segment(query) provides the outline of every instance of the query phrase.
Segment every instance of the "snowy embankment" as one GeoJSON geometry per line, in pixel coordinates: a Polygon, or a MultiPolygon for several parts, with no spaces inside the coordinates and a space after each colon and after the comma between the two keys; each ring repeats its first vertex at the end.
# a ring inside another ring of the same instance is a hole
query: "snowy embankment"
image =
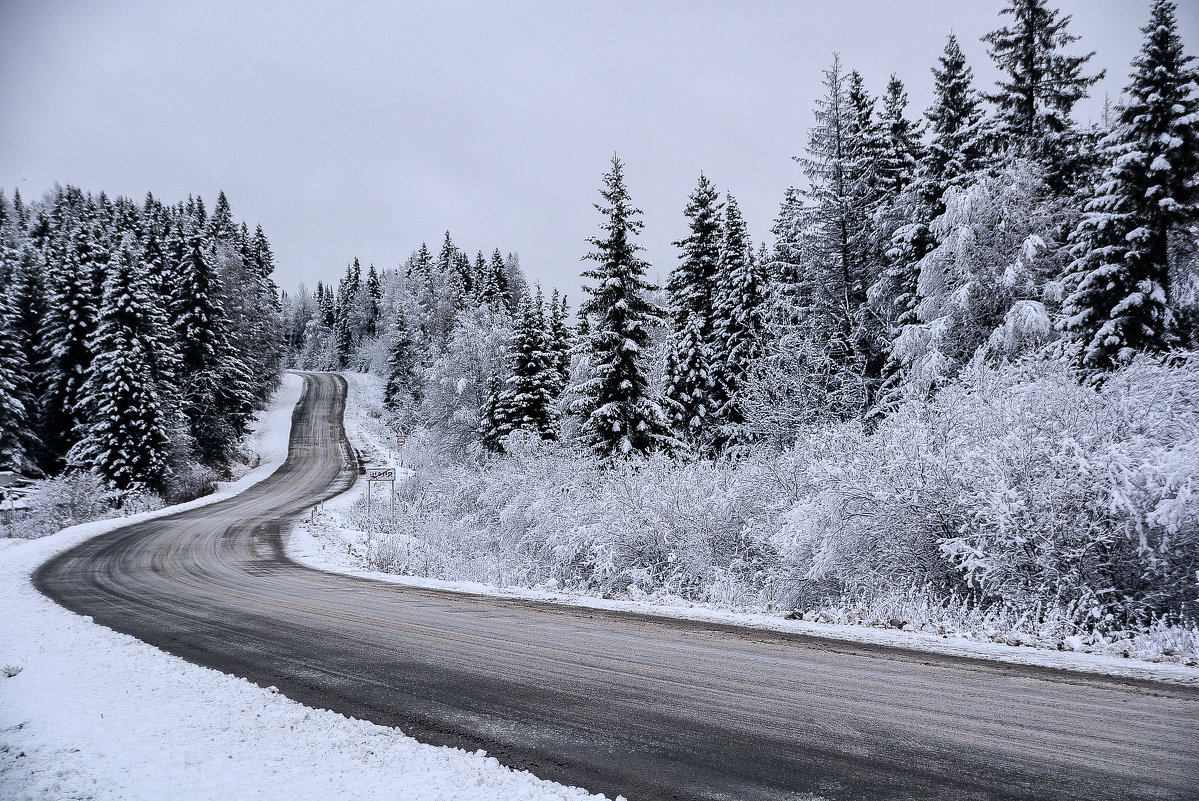
{"type": "MultiPolygon", "coordinates": [[[[859,624],[839,622],[831,613],[810,613],[803,619],[789,619],[781,613],[757,613],[689,602],[676,596],[643,594],[630,587],[630,598],[611,598],[552,589],[504,587],[469,581],[451,581],[371,571],[366,560],[371,548],[371,534],[353,529],[347,522],[349,510],[366,494],[365,482],[359,482],[352,490],[329,502],[315,520],[305,520],[293,527],[286,541],[291,558],[321,569],[417,587],[542,601],[574,606],[737,625],[836,640],[899,647],[949,655],[1091,673],[1199,685],[1199,665],[1163,660],[1157,662],[1109,653],[1049,650],[1034,647],[1030,639],[1011,634],[997,642],[960,632],[916,631],[873,626],[864,620],[859,624]]],[[[350,373],[346,417],[346,434],[371,464],[395,464],[379,418],[377,377],[350,373]]],[[[383,491],[376,489],[376,499],[382,502],[383,491]]]]}
{"type": "Polygon", "coordinates": [[[396,799],[578,799],[589,794],[503,767],[485,754],[424,745],[396,730],[307,707],[247,681],[192,664],[63,609],[34,590],[30,573],[47,559],[84,540],[127,523],[207,505],[232,496],[269,476],[286,458],[291,415],[303,387],[300,377],[288,374],[270,409],[260,416],[247,444],[261,456],[260,467],[205,499],[129,518],[84,524],[38,540],[10,540],[0,554],[0,594],[6,606],[0,630],[0,797],[6,800],[64,798],[115,799],[334,799],[366,797],[396,799]]]}

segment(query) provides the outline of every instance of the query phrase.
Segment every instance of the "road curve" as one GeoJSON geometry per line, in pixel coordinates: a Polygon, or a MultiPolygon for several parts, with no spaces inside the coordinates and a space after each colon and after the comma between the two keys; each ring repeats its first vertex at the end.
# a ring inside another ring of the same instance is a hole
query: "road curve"
{"type": "Polygon", "coordinates": [[[294,700],[400,728],[426,742],[487,750],[503,762],[547,778],[638,801],[653,799],[864,799],[1199,798],[1199,690],[1143,682],[1116,680],[707,624],[407,588],[313,570],[287,560],[279,534],[284,521],[350,486],[356,475],[342,426],[346,382],[330,374],[304,374],[305,391],[294,415],[288,460],[274,475],[233,499],[96,537],[48,562],[33,577],[38,588],[66,607],[184,658],[278,688],[294,700]]]}

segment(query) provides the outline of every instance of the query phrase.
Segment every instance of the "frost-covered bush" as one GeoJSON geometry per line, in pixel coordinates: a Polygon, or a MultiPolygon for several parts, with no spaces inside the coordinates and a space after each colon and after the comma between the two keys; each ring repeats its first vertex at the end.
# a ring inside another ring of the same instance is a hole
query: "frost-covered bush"
{"type": "Polygon", "coordinates": [[[1144,626],[1157,617],[1199,619],[1199,501],[1199,361],[1193,354],[1168,367],[1145,358],[1112,377],[1100,391],[1082,387],[1060,362],[1037,362],[994,369],[977,367],[929,401],[907,402],[868,436],[854,425],[826,435],[825,454],[804,463],[825,484],[789,511],[777,540],[785,556],[806,568],[806,578],[833,582],[842,595],[869,598],[899,587],[930,587],[936,593],[964,592],[981,604],[1066,612],[1082,629],[1144,626]]]}
{"type": "Polygon", "coordinates": [[[119,513],[118,508],[119,496],[110,490],[99,476],[89,471],[76,470],[42,482],[26,499],[27,515],[10,526],[12,537],[35,538],[49,535],[69,526],[115,516],[119,513]]]}
{"type": "Polygon", "coordinates": [[[924,619],[1038,636],[1101,635],[1199,619],[1199,354],[1185,354],[1164,363],[1144,358],[1113,374],[1101,388],[1083,387],[1061,361],[1035,360],[993,367],[977,362],[931,398],[909,399],[872,428],[858,422],[801,426],[790,449],[734,461],[679,460],[662,455],[605,466],[570,445],[513,434],[502,457],[466,459],[452,455],[430,430],[414,432],[404,453],[416,476],[397,485],[399,513],[394,521],[379,504],[371,521],[360,507],[352,524],[369,535],[369,558],[375,567],[396,572],[522,586],[553,586],[587,592],[654,593],[732,606],[792,608],[860,608],[901,617],[923,607],[924,619]]]}

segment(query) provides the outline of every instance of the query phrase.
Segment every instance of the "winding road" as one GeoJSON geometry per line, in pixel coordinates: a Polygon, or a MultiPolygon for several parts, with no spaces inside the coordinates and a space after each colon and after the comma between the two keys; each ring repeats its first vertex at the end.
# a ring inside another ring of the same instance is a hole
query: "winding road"
{"type": "Polygon", "coordinates": [[[293,563],[284,553],[281,532],[288,519],[352,485],[357,469],[342,426],[346,382],[330,374],[304,374],[305,390],[294,414],[288,460],[274,475],[233,499],[97,536],[47,563],[33,577],[40,590],[70,609],[200,664],[270,685],[302,703],[401,728],[425,742],[486,750],[500,761],[550,779],[629,799],[1070,799],[1199,798],[1199,689],[1104,678],[753,630],[411,588],[322,572],[293,563]]]}

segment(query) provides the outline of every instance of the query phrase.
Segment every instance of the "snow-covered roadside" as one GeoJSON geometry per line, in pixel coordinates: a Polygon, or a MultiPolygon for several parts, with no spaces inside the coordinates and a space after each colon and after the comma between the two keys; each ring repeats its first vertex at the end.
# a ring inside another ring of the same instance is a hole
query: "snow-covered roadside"
{"type": "Polygon", "coordinates": [[[247,681],[192,664],[63,609],[35,591],[29,574],[48,558],[84,540],[124,524],[218,502],[268,477],[286,458],[291,415],[302,388],[302,378],[288,374],[271,407],[260,416],[246,444],[262,457],[258,468],[208,498],[130,518],[92,522],[41,539],[16,541],[0,552],[0,593],[5,609],[0,632],[0,799],[88,798],[93,799],[337,799],[366,797],[396,799],[574,799],[590,797],[585,791],[552,783],[502,766],[485,754],[424,745],[396,730],[307,707],[247,681]]]}
{"type": "MultiPolygon", "coordinates": [[[[779,614],[751,613],[693,604],[673,598],[604,598],[562,591],[506,587],[463,581],[449,581],[368,571],[363,560],[363,533],[343,528],[344,512],[366,492],[363,481],[328,505],[325,513],[293,527],[286,540],[290,557],[317,568],[416,587],[541,601],[576,606],[752,627],[842,641],[899,647],[949,655],[1099,674],[1199,685],[1199,667],[1171,662],[1153,662],[1104,654],[1070,651],[1055,651],[974,639],[954,633],[944,634],[788,619],[779,614]]],[[[346,412],[346,432],[360,450],[371,450],[379,463],[387,463],[375,419],[370,411],[374,396],[368,382],[378,380],[372,376],[351,375],[346,412]]]]}

